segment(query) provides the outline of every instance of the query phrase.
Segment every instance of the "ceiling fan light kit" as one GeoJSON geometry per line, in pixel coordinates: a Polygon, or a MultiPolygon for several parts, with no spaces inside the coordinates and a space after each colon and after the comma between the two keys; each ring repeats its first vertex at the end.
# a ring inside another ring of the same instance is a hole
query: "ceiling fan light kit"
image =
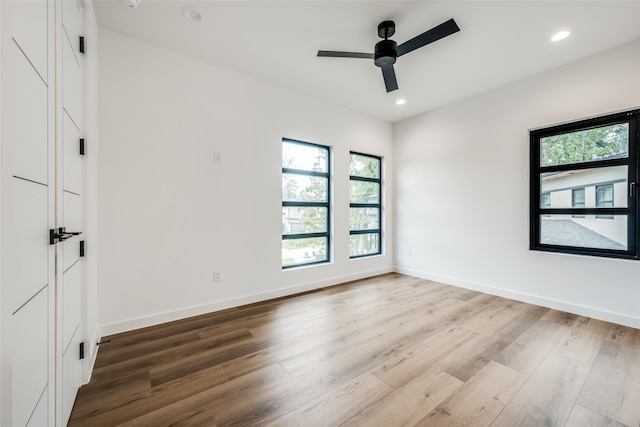
{"type": "Polygon", "coordinates": [[[375,45],[374,54],[364,53],[319,50],[316,56],[323,57],[330,57],[374,59],[374,64],[381,68],[385,85],[386,91],[390,92],[398,89],[397,81],[393,65],[395,64],[398,57],[460,31],[460,29],[453,18],[399,45],[394,41],[388,38],[395,34],[395,23],[392,21],[383,21],[378,26],[378,36],[384,39],[375,45]]]}

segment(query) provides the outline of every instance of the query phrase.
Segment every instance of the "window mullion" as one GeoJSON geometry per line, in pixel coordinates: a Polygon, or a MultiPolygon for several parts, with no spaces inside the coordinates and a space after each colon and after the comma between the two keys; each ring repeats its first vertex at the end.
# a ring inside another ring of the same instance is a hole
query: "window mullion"
{"type": "Polygon", "coordinates": [[[631,208],[622,208],[553,208],[540,208],[540,215],[631,215],[631,208]]]}
{"type": "Polygon", "coordinates": [[[350,175],[350,180],[353,181],[359,181],[366,182],[379,183],[381,182],[380,178],[375,178],[356,176],[350,175]]]}
{"type": "Polygon", "coordinates": [[[587,162],[573,163],[550,166],[539,166],[539,172],[542,174],[546,173],[570,171],[614,166],[623,166],[628,165],[632,162],[629,155],[628,157],[618,159],[602,160],[587,162]]]}
{"type": "Polygon", "coordinates": [[[376,204],[370,203],[372,204],[366,203],[350,203],[350,208],[378,208],[378,210],[381,206],[381,204],[379,203],[374,203],[376,204]]]}
{"type": "Polygon", "coordinates": [[[283,207],[324,207],[328,208],[329,207],[329,203],[325,201],[321,202],[305,201],[283,201],[282,204],[283,207]]]}
{"type": "Polygon", "coordinates": [[[380,227],[375,229],[370,229],[354,230],[350,230],[350,235],[370,234],[379,234],[381,231],[380,227]]]}
{"type": "Polygon", "coordinates": [[[282,167],[282,173],[285,174],[295,175],[308,176],[320,177],[329,179],[329,174],[326,172],[315,171],[309,170],[305,170],[290,168],[286,168],[282,167]]]}

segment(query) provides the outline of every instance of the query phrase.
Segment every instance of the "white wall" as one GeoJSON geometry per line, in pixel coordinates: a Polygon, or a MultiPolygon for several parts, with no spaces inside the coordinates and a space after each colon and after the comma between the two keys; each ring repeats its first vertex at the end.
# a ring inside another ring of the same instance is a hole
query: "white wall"
{"type": "Polygon", "coordinates": [[[640,40],[618,48],[399,123],[394,127],[395,191],[395,260],[397,271],[634,326],[640,328],[640,262],[529,251],[529,129],[629,108],[640,105],[640,40]]]}
{"type": "Polygon", "coordinates": [[[385,209],[384,256],[349,261],[348,255],[348,173],[349,149],[384,156],[385,198],[392,205],[392,126],[382,121],[296,94],[169,50],[101,29],[99,33],[99,170],[98,174],[99,236],[99,321],[104,335],[151,324],[390,271],[393,267],[392,244],[392,209],[385,209]],[[333,146],[333,264],[281,271],[281,139],[285,137],[333,146]],[[213,283],[213,269],[222,270],[222,282],[213,283]],[[214,152],[221,153],[221,164],[213,164],[214,152]]]}

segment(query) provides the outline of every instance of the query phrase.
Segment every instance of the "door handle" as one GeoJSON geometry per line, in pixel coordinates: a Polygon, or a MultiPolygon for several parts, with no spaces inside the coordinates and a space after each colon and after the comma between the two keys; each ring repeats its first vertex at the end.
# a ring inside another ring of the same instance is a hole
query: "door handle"
{"type": "Polygon", "coordinates": [[[56,230],[54,229],[50,229],[50,245],[60,242],[64,241],[74,236],[82,234],[82,232],[67,232],[65,227],[61,227],[56,230]]]}

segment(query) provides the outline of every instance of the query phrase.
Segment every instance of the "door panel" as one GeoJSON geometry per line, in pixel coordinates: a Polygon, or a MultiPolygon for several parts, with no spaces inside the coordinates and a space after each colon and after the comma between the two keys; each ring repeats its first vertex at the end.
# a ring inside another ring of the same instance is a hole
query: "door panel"
{"type": "Polygon", "coordinates": [[[77,0],[62,0],[63,18],[63,26],[65,34],[69,41],[75,56],[79,56],[79,37],[81,34],[81,13],[77,0]]]}
{"type": "Polygon", "coordinates": [[[24,304],[46,285],[48,281],[48,259],[49,245],[47,232],[48,218],[47,212],[48,190],[47,186],[36,184],[16,178],[10,178],[4,187],[3,201],[7,206],[3,213],[3,222],[5,226],[3,232],[2,246],[3,266],[2,271],[3,279],[2,283],[6,290],[3,294],[11,313],[15,312],[18,308],[24,304]]]}
{"type": "Polygon", "coordinates": [[[49,425],[48,414],[48,387],[47,387],[41,397],[26,427],[46,427],[49,425]]]}
{"type": "Polygon", "coordinates": [[[81,332],[80,327],[82,272],[82,263],[78,260],[63,274],[62,305],[62,339],[63,343],[62,366],[62,393],[61,400],[63,424],[69,419],[80,383],[81,374],[80,369],[79,348],[81,332]]]}
{"type": "Polygon", "coordinates": [[[32,64],[44,81],[48,81],[47,59],[48,37],[48,4],[44,1],[23,1],[17,1],[7,2],[3,13],[11,14],[12,19],[7,21],[10,26],[8,31],[32,64]]]}
{"type": "Polygon", "coordinates": [[[80,331],[78,327],[69,344],[63,356],[62,376],[63,376],[65,383],[69,385],[63,388],[62,405],[63,420],[68,420],[71,414],[80,382],[81,376],[79,359],[80,331]]]}
{"type": "Polygon", "coordinates": [[[48,288],[45,288],[12,316],[12,328],[13,332],[12,341],[13,358],[12,375],[12,383],[13,425],[18,426],[26,425],[31,415],[46,389],[48,380],[48,288]]]}
{"type": "MultiPolygon", "coordinates": [[[[63,222],[68,232],[82,231],[81,214],[81,197],[75,194],[64,192],[63,196],[64,210],[63,222]]],[[[58,244],[58,246],[62,253],[63,263],[63,271],[65,271],[79,259],[79,244],[80,236],[76,236],[58,244]]]]}
{"type": "Polygon", "coordinates": [[[80,308],[81,286],[81,264],[77,262],[63,274],[64,278],[64,283],[62,291],[62,321],[63,352],[66,352],[71,342],[72,337],[75,334],[80,322],[80,308]]]}
{"type": "Polygon", "coordinates": [[[80,66],[69,40],[62,39],[63,62],[62,67],[62,80],[63,84],[62,93],[63,107],[67,112],[74,123],[78,126],[82,123],[81,104],[81,96],[82,78],[80,66]]]}
{"type": "MultiPolygon", "coordinates": [[[[61,91],[62,109],[60,119],[62,127],[61,144],[57,149],[60,156],[58,167],[62,169],[58,174],[62,182],[62,188],[56,189],[59,205],[58,213],[62,220],[59,226],[64,227],[71,232],[82,231],[82,158],[79,154],[79,141],[82,123],[82,56],[79,52],[79,39],[82,23],[82,12],[75,0],[66,0],[61,2],[62,21],[61,32],[61,91]]],[[[58,276],[59,302],[58,306],[59,326],[62,329],[60,347],[56,354],[60,359],[59,369],[61,383],[56,405],[59,411],[62,424],[67,424],[81,380],[81,362],[79,358],[79,345],[82,337],[81,322],[82,274],[83,263],[79,255],[79,242],[81,238],[76,236],[58,245],[63,274],[58,276]]]]}
{"type": "MultiPolygon", "coordinates": [[[[62,254],[63,262],[62,270],[66,271],[76,262],[80,259],[80,243],[79,245],[80,237],[73,237],[63,242],[59,243],[59,253],[62,254]]],[[[75,230],[68,229],[71,231],[77,231],[75,230]]]]}
{"type": "Polygon", "coordinates": [[[79,148],[80,132],[66,112],[63,112],[63,139],[64,143],[63,150],[63,188],[65,191],[72,192],[77,194],[81,194],[82,178],[82,158],[79,152],[79,148]]]}
{"type": "Polygon", "coordinates": [[[9,57],[6,69],[6,81],[12,83],[3,86],[3,96],[11,100],[10,108],[3,109],[5,129],[5,136],[7,143],[3,156],[8,156],[3,161],[3,166],[10,176],[17,176],[46,184],[48,171],[47,164],[48,125],[47,118],[47,87],[18,47],[12,44],[6,53],[9,57]]]}
{"type": "Polygon", "coordinates": [[[53,331],[53,295],[48,284],[53,283],[53,262],[49,262],[55,251],[49,245],[48,231],[53,212],[53,193],[49,183],[53,153],[51,86],[47,86],[49,79],[49,46],[50,26],[49,4],[45,1],[1,1],[2,71],[2,114],[1,119],[2,139],[2,202],[2,287],[1,292],[3,335],[1,339],[3,392],[0,410],[10,409],[10,426],[48,426],[52,417],[50,383],[54,378],[52,367],[54,338],[53,331]]]}
{"type": "MultiPolygon", "coordinates": [[[[63,425],[67,422],[71,413],[77,392],[81,384],[81,362],[79,358],[79,344],[81,340],[81,331],[80,327],[81,315],[82,280],[82,262],[79,256],[79,242],[80,238],[76,236],[58,244],[63,273],[58,283],[58,290],[61,300],[58,306],[61,323],[61,343],[59,355],[61,359],[61,393],[58,407],[61,412],[63,425]]],[[[82,225],[81,196],[63,190],[63,199],[64,223],[68,231],[80,231],[82,225]]]]}

